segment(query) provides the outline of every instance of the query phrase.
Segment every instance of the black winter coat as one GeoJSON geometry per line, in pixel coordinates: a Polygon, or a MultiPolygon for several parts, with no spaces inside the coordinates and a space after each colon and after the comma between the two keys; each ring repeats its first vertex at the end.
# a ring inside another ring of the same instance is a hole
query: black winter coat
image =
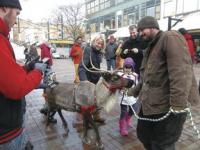
{"type": "MultiPolygon", "coordinates": [[[[100,64],[102,59],[102,53],[94,48],[94,47],[87,46],[84,51],[83,59],[84,63],[87,68],[91,69],[92,67],[90,60],[90,54],[92,59],[92,63],[96,68],[100,68],[100,64]]],[[[79,67],[78,72],[80,81],[83,81],[87,80],[95,84],[99,81],[100,75],[100,74],[87,71],[84,67],[82,63],[82,60],[79,65],[79,67]]]]}
{"type": "Polygon", "coordinates": [[[130,37],[127,41],[126,40],[122,46],[122,51],[120,55],[121,55],[121,57],[125,59],[125,58],[130,57],[133,59],[136,65],[135,66],[135,71],[138,75],[139,73],[139,71],[143,57],[144,50],[147,48],[148,42],[145,42],[145,41],[140,38],[142,37],[138,37],[135,39],[131,39],[130,37]],[[137,48],[138,49],[138,53],[134,53],[134,52],[130,50],[134,48],[137,48]],[[127,54],[124,54],[124,50],[127,49],[129,50],[127,54]]]}

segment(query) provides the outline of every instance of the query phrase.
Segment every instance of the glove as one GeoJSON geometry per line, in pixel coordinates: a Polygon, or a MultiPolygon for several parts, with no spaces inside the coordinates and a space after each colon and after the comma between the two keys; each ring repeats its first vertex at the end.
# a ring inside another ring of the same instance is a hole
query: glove
{"type": "Polygon", "coordinates": [[[131,51],[135,53],[138,53],[138,49],[137,48],[133,48],[131,51]]]}
{"type": "Polygon", "coordinates": [[[47,64],[41,63],[35,63],[34,69],[37,69],[41,71],[41,72],[45,72],[46,68],[47,68],[47,64]]]}
{"type": "Polygon", "coordinates": [[[125,49],[123,53],[126,54],[127,54],[129,50],[127,49],[125,49]]]}
{"type": "Polygon", "coordinates": [[[39,57],[34,57],[31,59],[26,61],[25,64],[24,69],[25,67],[26,71],[30,72],[30,71],[34,69],[34,66],[36,62],[38,62],[40,57],[38,56],[39,57]]]}

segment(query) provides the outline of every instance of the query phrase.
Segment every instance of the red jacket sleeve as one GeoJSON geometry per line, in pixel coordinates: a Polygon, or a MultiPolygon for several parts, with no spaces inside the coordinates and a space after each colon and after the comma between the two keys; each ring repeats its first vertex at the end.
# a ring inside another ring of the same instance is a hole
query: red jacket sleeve
{"type": "Polygon", "coordinates": [[[13,57],[12,51],[8,45],[4,40],[0,40],[1,44],[0,45],[0,71],[1,69],[0,76],[0,93],[1,93],[5,96],[12,99],[16,99],[16,100],[21,98],[27,94],[39,85],[42,78],[42,75],[40,71],[38,70],[34,70],[28,73],[23,69],[23,67],[18,65],[13,57]]]}

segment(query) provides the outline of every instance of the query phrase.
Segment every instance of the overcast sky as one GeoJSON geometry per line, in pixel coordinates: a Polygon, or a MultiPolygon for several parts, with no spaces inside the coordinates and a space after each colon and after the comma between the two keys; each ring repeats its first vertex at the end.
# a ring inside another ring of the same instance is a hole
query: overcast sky
{"type": "Polygon", "coordinates": [[[43,18],[47,18],[51,16],[52,16],[52,10],[54,10],[59,6],[64,5],[68,5],[80,3],[82,3],[86,0],[20,0],[22,6],[22,10],[20,16],[19,16],[20,18],[33,20],[35,22],[40,22],[43,18]]]}

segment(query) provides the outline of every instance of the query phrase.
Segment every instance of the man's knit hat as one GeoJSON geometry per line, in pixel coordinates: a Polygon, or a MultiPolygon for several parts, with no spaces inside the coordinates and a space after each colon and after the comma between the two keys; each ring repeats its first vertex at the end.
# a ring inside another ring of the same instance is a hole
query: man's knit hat
{"type": "Polygon", "coordinates": [[[22,10],[21,5],[19,1],[20,0],[0,0],[0,7],[6,7],[17,8],[21,10],[22,10]]]}
{"type": "Polygon", "coordinates": [[[159,25],[157,21],[154,17],[150,16],[147,16],[143,18],[138,22],[137,30],[138,28],[138,32],[139,31],[146,28],[154,28],[159,29],[159,25]]]}

